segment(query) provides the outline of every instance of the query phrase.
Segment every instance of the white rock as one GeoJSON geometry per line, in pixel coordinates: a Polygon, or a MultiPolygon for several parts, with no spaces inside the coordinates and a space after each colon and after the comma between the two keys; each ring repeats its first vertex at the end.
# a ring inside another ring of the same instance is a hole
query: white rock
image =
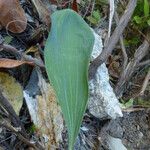
{"type": "Polygon", "coordinates": [[[37,104],[37,99],[34,98],[30,96],[29,95],[28,91],[23,91],[24,96],[28,109],[33,122],[36,123],[34,122],[39,122],[39,118],[37,116],[38,107],[37,104]]]}
{"type": "Polygon", "coordinates": [[[127,149],[123,144],[121,139],[112,137],[113,136],[109,136],[108,139],[108,143],[110,150],[127,150],[127,149]]]}
{"type": "MultiPolygon", "coordinates": [[[[110,118],[114,119],[117,117],[121,117],[123,116],[121,110],[118,100],[115,95],[111,86],[109,82],[109,76],[107,68],[105,64],[103,63],[102,65],[98,67],[95,77],[95,78],[89,81],[89,85],[90,95],[88,104],[88,108],[91,114],[98,118],[102,119],[103,118],[110,118]]],[[[94,60],[102,51],[103,46],[102,43],[101,37],[93,31],[95,37],[95,41],[91,58],[91,60],[94,60]]]]}

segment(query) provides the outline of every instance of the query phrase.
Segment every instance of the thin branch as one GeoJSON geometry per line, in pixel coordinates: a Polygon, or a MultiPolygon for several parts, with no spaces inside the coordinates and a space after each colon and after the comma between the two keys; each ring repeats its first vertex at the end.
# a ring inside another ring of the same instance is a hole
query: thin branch
{"type": "Polygon", "coordinates": [[[146,65],[150,66],[150,59],[147,60],[142,62],[141,61],[138,65],[138,67],[141,67],[146,65]]]}
{"type": "Polygon", "coordinates": [[[125,108],[127,109],[122,109],[123,112],[127,112],[128,113],[141,111],[147,109],[145,108],[125,108]]]}
{"type": "Polygon", "coordinates": [[[8,114],[7,113],[0,104],[0,115],[1,115],[8,118],[8,114]]]}
{"type": "Polygon", "coordinates": [[[140,93],[140,95],[143,95],[149,82],[150,78],[150,68],[144,80],[140,93]]]}
{"type": "MultiPolygon", "coordinates": [[[[2,36],[0,34],[0,46],[4,41],[4,40],[2,36]]],[[[0,50],[1,50],[1,49],[0,48],[0,50]]]]}
{"type": "MultiPolygon", "coordinates": [[[[123,65],[122,69],[123,71],[126,67],[128,62],[128,56],[127,55],[125,45],[124,47],[123,37],[124,36],[120,35],[120,43],[123,56],[123,65]]],[[[118,26],[119,20],[118,14],[116,11],[115,14],[115,20],[118,26]]]]}
{"type": "Polygon", "coordinates": [[[21,133],[27,137],[28,137],[28,136],[25,131],[25,130],[19,118],[13,108],[9,102],[4,96],[1,91],[0,89],[0,103],[8,113],[11,120],[14,125],[14,126],[19,127],[21,127],[22,128],[21,133]]]}
{"type": "Polygon", "coordinates": [[[111,32],[112,21],[113,19],[115,7],[114,9],[115,6],[114,5],[114,0],[109,0],[110,6],[109,19],[109,23],[108,36],[108,40],[110,38],[111,32]]]}
{"type": "Polygon", "coordinates": [[[0,50],[4,50],[5,51],[13,54],[17,57],[24,60],[32,62],[38,66],[42,68],[44,68],[44,66],[43,62],[35,58],[33,58],[33,57],[20,52],[15,48],[13,46],[6,44],[0,44],[0,50]]]}
{"type": "Polygon", "coordinates": [[[91,0],[90,1],[89,3],[83,16],[83,18],[85,18],[88,12],[91,5],[91,0]]]}
{"type": "Polygon", "coordinates": [[[130,79],[137,68],[137,67],[139,63],[147,53],[149,49],[149,44],[146,39],[144,41],[139,47],[136,51],[134,55],[134,57],[128,64],[126,68],[122,73],[115,88],[115,92],[118,97],[122,97],[121,96],[124,91],[124,86],[130,79]]]}
{"type": "Polygon", "coordinates": [[[94,78],[96,72],[98,67],[107,60],[108,56],[110,55],[112,51],[115,47],[118,41],[119,41],[120,35],[122,35],[123,32],[128,23],[129,22],[132,15],[136,6],[137,0],[130,0],[126,9],[118,24],[118,25],[111,36],[108,42],[108,46],[107,44],[106,46],[100,55],[91,63],[89,71],[89,77],[90,79],[94,78]]]}
{"type": "Polygon", "coordinates": [[[4,121],[4,120],[0,122],[0,126],[3,127],[4,127],[9,130],[16,134],[21,141],[30,147],[32,147],[37,150],[39,149],[35,146],[35,144],[30,142],[29,140],[24,137],[19,133],[20,129],[16,128],[15,128],[10,124],[6,121],[4,121]]]}

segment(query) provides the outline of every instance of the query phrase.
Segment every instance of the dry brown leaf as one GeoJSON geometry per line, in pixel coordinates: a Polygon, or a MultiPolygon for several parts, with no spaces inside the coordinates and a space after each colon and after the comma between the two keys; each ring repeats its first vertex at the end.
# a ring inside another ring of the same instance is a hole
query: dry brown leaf
{"type": "Polygon", "coordinates": [[[0,58],[0,68],[13,68],[21,65],[24,64],[34,65],[33,62],[18,60],[16,60],[4,58],[0,58]]]}
{"type": "Polygon", "coordinates": [[[8,30],[14,33],[19,33],[23,32],[26,28],[27,24],[27,19],[25,15],[25,13],[21,6],[20,5],[19,1],[17,0],[0,0],[0,24],[6,28],[8,30]]]}
{"type": "Polygon", "coordinates": [[[109,63],[108,69],[111,76],[117,78],[119,78],[120,72],[120,65],[119,61],[120,57],[121,56],[117,55],[113,57],[111,56],[110,56],[108,61],[109,63]]]}
{"type": "Polygon", "coordinates": [[[32,46],[24,52],[26,53],[24,54],[33,53],[39,52],[38,51],[38,46],[34,45],[36,46],[32,46]]]}
{"type": "Polygon", "coordinates": [[[72,7],[72,9],[78,13],[78,9],[77,0],[73,0],[72,7]]]}
{"type": "Polygon", "coordinates": [[[17,82],[15,78],[11,76],[7,73],[3,72],[0,72],[0,88],[3,94],[9,101],[17,114],[19,115],[19,113],[23,103],[23,90],[21,85],[17,82]]]}

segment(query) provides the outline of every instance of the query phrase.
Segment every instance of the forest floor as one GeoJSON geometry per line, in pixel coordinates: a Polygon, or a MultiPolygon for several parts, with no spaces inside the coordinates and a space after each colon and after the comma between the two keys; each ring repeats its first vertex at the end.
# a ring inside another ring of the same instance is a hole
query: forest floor
{"type": "MultiPolygon", "coordinates": [[[[80,132],[75,149],[82,150],[89,150],[93,149],[104,150],[111,149],[108,140],[110,136],[122,140],[123,145],[128,149],[135,150],[150,150],[150,66],[150,45],[149,25],[145,24],[143,17],[136,18],[145,11],[143,9],[144,4],[142,4],[142,11],[139,4],[143,3],[140,0],[135,9],[131,1],[119,0],[117,4],[115,4],[116,12],[118,12],[118,21],[115,13],[111,28],[111,35],[109,40],[107,39],[110,13],[109,12],[110,5],[106,0],[98,1],[78,0],[74,5],[68,0],[57,1],[53,0],[36,1],[32,0],[20,0],[19,4],[12,0],[11,6],[6,3],[4,4],[0,4],[0,9],[3,8],[0,14],[0,23],[2,27],[0,31],[0,101],[0,149],[4,150],[21,149],[46,149],[40,136],[41,131],[39,127],[37,128],[33,121],[25,100],[29,96],[33,98],[43,99],[42,88],[48,87],[48,81],[44,64],[43,52],[45,44],[50,28],[50,12],[52,13],[58,9],[72,8],[77,11],[94,30],[97,34],[101,36],[106,53],[102,53],[105,58],[104,62],[105,62],[109,72],[110,82],[119,101],[123,112],[123,117],[113,119],[107,118],[103,119],[99,119],[94,116],[87,110],[84,117],[82,125],[88,128],[87,132],[85,128],[80,132]],[[7,12],[8,8],[11,9],[17,6],[18,4],[19,10],[15,9],[21,14],[12,16],[7,12]],[[130,19],[121,17],[128,17],[124,15],[126,9],[132,9],[135,11],[130,19]],[[13,24],[9,26],[6,20],[11,21],[14,16],[17,20],[21,18],[21,24],[13,24]],[[24,17],[19,7],[22,7],[27,17],[27,21],[24,17]],[[120,25],[121,19],[128,20],[127,24],[120,25]],[[112,51],[108,51],[109,47],[113,47],[112,51]],[[8,14],[10,15],[4,17],[1,14],[8,14]],[[29,91],[25,98],[25,91],[29,91]],[[131,4],[131,8],[126,7],[126,6],[131,4]],[[113,39],[119,39],[114,43],[113,39]],[[41,80],[42,85],[38,85],[41,80]],[[142,18],[143,22],[139,21],[142,18]],[[119,29],[123,27],[122,31],[119,29]]],[[[52,149],[67,149],[67,141],[66,128],[64,128],[62,133],[63,141],[58,145],[56,138],[52,144],[52,149]],[[56,142],[58,147],[55,147],[56,142]]],[[[52,103],[53,107],[57,107],[55,103],[52,103]]],[[[40,117],[42,118],[44,114],[40,113],[40,117]]],[[[43,132],[49,132],[43,127],[45,131],[43,132]]],[[[94,63],[99,64],[96,60],[94,63]]],[[[63,119],[59,122],[63,123],[63,119]]]]}

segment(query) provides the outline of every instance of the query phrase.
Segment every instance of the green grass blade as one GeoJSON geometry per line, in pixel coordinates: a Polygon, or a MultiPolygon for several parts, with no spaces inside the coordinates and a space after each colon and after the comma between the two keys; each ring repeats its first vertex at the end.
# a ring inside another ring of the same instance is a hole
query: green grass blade
{"type": "Polygon", "coordinates": [[[148,17],[149,15],[149,6],[150,8],[148,0],[144,0],[144,13],[145,17],[148,17]]]}
{"type": "Polygon", "coordinates": [[[69,9],[59,11],[55,12],[51,17],[52,22],[51,31],[47,40],[44,54],[45,60],[46,69],[48,74],[49,79],[56,93],[58,101],[61,107],[66,124],[68,129],[69,139],[69,149],[72,150],[77,136],[79,131],[84,112],[86,108],[88,97],[88,69],[90,57],[93,48],[94,40],[94,36],[91,30],[84,20],[75,12],[69,9]]]}

